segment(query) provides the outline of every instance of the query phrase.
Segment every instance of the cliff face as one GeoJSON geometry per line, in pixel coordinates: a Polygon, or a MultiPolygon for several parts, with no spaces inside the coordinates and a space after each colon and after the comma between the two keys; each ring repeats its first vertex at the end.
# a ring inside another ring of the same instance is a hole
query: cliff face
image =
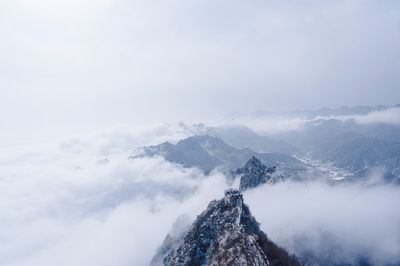
{"type": "Polygon", "coordinates": [[[235,175],[241,175],[240,185],[239,189],[242,191],[252,188],[256,187],[261,184],[266,183],[275,183],[283,180],[283,176],[277,171],[276,167],[266,167],[260,160],[253,156],[250,159],[243,168],[236,169],[235,175]]]}
{"type": "Polygon", "coordinates": [[[300,265],[295,257],[291,256],[283,249],[279,247],[269,240],[266,235],[260,230],[259,225],[251,214],[247,205],[243,204],[243,195],[237,190],[227,190],[225,194],[224,198],[218,201],[212,201],[201,215],[199,215],[188,231],[179,242],[176,247],[170,249],[170,251],[163,257],[162,264],[167,265],[300,265]]]}

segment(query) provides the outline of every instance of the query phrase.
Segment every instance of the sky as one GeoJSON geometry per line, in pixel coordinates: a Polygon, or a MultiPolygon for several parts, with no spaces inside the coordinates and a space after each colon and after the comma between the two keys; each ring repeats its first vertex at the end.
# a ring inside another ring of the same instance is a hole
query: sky
{"type": "MultiPolygon", "coordinates": [[[[385,0],[277,1],[197,0],[1,0],[0,5],[0,206],[0,265],[133,265],[146,265],[177,217],[185,213],[194,219],[212,199],[221,198],[227,184],[224,176],[216,171],[206,178],[199,170],[183,168],[159,158],[126,159],[143,145],[156,145],[165,141],[174,142],[197,133],[190,123],[219,120],[229,125],[245,125],[260,133],[274,134],[301,129],[310,120],[298,119],[259,120],[246,117],[236,121],[218,119],[233,113],[250,113],[260,110],[282,112],[295,109],[400,103],[400,2],[385,0]]],[[[301,253],[304,240],[312,250],[323,255],[322,242],[331,237],[333,247],[339,242],[345,250],[338,256],[348,263],[360,254],[368,254],[377,265],[399,261],[400,217],[397,204],[400,199],[399,188],[388,185],[365,186],[361,185],[335,186],[312,181],[304,184],[287,182],[246,193],[245,197],[262,228],[276,242],[292,252],[301,253]]],[[[354,120],[357,124],[384,123],[399,125],[399,108],[362,116],[338,117],[341,121],[354,120]]]]}
{"type": "Polygon", "coordinates": [[[364,0],[301,1],[175,0],[166,1],[122,0],[5,0],[0,2],[0,118],[4,132],[10,135],[53,130],[72,131],[123,123],[139,124],[153,122],[178,121],[197,122],[237,112],[252,112],[258,110],[277,111],[358,105],[397,104],[400,98],[400,2],[364,0]]]}

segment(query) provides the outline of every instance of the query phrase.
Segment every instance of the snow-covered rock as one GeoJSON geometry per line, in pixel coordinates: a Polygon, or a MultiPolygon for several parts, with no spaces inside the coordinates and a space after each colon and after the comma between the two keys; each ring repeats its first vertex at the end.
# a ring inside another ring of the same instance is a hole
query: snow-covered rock
{"type": "Polygon", "coordinates": [[[239,189],[242,191],[259,186],[261,184],[268,183],[272,184],[283,180],[283,176],[277,171],[276,167],[268,167],[263,164],[260,160],[253,156],[252,156],[243,168],[237,169],[233,174],[237,176],[241,176],[239,189]]]}
{"type": "Polygon", "coordinates": [[[242,194],[237,190],[230,189],[226,191],[223,199],[211,201],[205,211],[197,217],[195,221],[176,247],[172,248],[165,256],[161,264],[166,265],[267,265],[300,265],[296,258],[290,255],[283,249],[279,247],[267,238],[266,234],[260,230],[259,225],[255,219],[251,214],[248,206],[244,204],[242,194]]]}

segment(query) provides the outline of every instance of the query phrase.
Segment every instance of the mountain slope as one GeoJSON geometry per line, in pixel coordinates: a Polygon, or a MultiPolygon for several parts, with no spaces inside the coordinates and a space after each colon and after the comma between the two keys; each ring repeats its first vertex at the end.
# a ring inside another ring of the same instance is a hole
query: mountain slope
{"type": "Polygon", "coordinates": [[[298,160],[286,154],[272,153],[257,153],[248,148],[240,149],[235,148],[228,145],[219,138],[205,135],[200,136],[195,136],[184,139],[180,141],[175,145],[171,144],[167,142],[156,146],[152,146],[144,147],[144,156],[152,156],[157,155],[162,156],[168,161],[181,164],[185,167],[198,167],[207,174],[218,166],[224,170],[235,169],[240,165],[244,165],[250,157],[255,156],[261,160],[264,164],[279,167],[280,171],[286,176],[290,176],[300,171],[304,171],[306,166],[298,160]]]}
{"type": "Polygon", "coordinates": [[[290,255],[283,249],[279,247],[268,239],[265,233],[260,230],[259,225],[251,214],[248,206],[244,204],[242,194],[236,190],[227,190],[225,194],[224,198],[218,201],[212,201],[204,212],[200,215],[197,218],[183,238],[176,247],[171,249],[163,259],[163,265],[271,265],[300,265],[296,258],[290,255]]]}
{"type": "Polygon", "coordinates": [[[216,137],[222,140],[229,145],[240,149],[244,148],[248,148],[260,153],[276,153],[292,155],[301,151],[298,148],[283,141],[269,136],[261,135],[255,132],[249,128],[242,126],[211,127],[207,127],[201,124],[196,125],[200,131],[207,135],[216,137]]]}
{"type": "Polygon", "coordinates": [[[312,152],[313,157],[324,162],[331,162],[334,166],[345,169],[354,174],[354,180],[357,180],[369,174],[367,173],[375,168],[381,168],[385,177],[389,178],[385,181],[395,183],[400,181],[400,127],[395,125],[390,125],[381,123],[361,125],[353,121],[342,121],[332,119],[328,120],[319,120],[308,123],[304,130],[287,134],[283,136],[286,141],[298,146],[304,150],[312,152]]]}

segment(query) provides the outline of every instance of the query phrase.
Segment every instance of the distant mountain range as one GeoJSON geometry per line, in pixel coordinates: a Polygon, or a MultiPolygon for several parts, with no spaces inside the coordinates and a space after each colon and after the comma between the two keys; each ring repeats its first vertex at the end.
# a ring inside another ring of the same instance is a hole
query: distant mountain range
{"type": "Polygon", "coordinates": [[[256,112],[251,115],[255,117],[272,116],[281,115],[309,119],[313,119],[319,117],[329,117],[361,115],[366,115],[372,112],[383,111],[394,108],[400,108],[400,104],[395,105],[381,105],[371,106],[361,105],[350,107],[345,106],[338,108],[322,108],[314,110],[295,110],[282,113],[276,113],[261,111],[256,112]]]}
{"type": "MultiPolygon", "coordinates": [[[[400,113],[400,104],[398,105],[361,106],[349,107],[342,107],[337,109],[325,108],[315,110],[295,111],[284,113],[292,118],[305,119],[302,127],[277,134],[270,135],[257,133],[246,127],[235,126],[207,128],[206,132],[211,135],[217,136],[230,145],[239,148],[249,147],[255,151],[277,152],[295,156],[297,158],[307,155],[318,161],[350,173],[351,178],[346,178],[346,181],[353,181],[362,182],[376,175],[383,176],[380,182],[400,184],[400,122],[400,117],[396,118],[396,114],[400,113]],[[366,117],[372,113],[379,115],[381,111],[392,112],[391,119],[395,122],[375,121],[360,123],[351,119],[343,119],[343,117],[360,116],[366,117]]],[[[274,114],[259,112],[253,115],[262,119],[263,115],[269,117],[267,121],[272,124],[274,114]]],[[[277,123],[282,118],[278,116],[277,123]]]]}
{"type": "Polygon", "coordinates": [[[297,174],[306,170],[306,165],[301,162],[290,155],[277,153],[259,153],[247,148],[238,149],[228,145],[219,138],[206,135],[195,136],[184,139],[180,141],[175,145],[168,142],[155,146],[143,147],[143,153],[139,156],[154,156],[156,155],[164,157],[167,161],[180,164],[185,167],[196,167],[200,169],[206,174],[217,168],[223,171],[227,171],[238,168],[246,163],[253,156],[258,158],[266,165],[271,167],[276,166],[284,176],[292,176],[297,174]]]}
{"type": "Polygon", "coordinates": [[[275,137],[268,136],[259,134],[247,127],[243,126],[212,127],[208,127],[203,124],[196,124],[195,127],[199,135],[207,135],[217,137],[222,140],[227,144],[234,147],[239,148],[249,148],[256,152],[263,153],[279,153],[291,155],[301,152],[299,148],[275,137]]]}
{"type": "Polygon", "coordinates": [[[324,162],[332,162],[334,166],[348,170],[354,174],[353,180],[358,180],[369,175],[378,169],[382,172],[385,182],[390,182],[399,183],[400,173],[400,126],[379,123],[360,125],[353,121],[342,121],[331,119],[329,120],[320,120],[311,122],[302,130],[281,135],[282,139],[298,147],[304,152],[311,152],[312,156],[324,162]]]}
{"type": "Polygon", "coordinates": [[[258,158],[268,167],[276,166],[280,173],[287,178],[295,177],[300,180],[308,170],[312,169],[312,175],[323,178],[329,175],[328,179],[362,182],[375,175],[384,177],[378,182],[400,184],[400,125],[395,123],[358,123],[351,119],[345,120],[326,117],[333,117],[355,115],[366,115],[372,112],[392,110],[400,110],[400,105],[391,105],[344,107],[337,109],[325,108],[313,111],[301,111],[289,112],[293,116],[309,118],[301,128],[272,135],[258,133],[244,126],[231,126],[209,127],[203,124],[196,124],[192,126],[192,131],[197,135],[181,140],[175,144],[166,142],[159,145],[143,147],[143,152],[138,156],[162,156],[168,161],[180,164],[185,167],[197,167],[207,174],[216,169],[226,172],[241,167],[253,156],[258,158]],[[301,160],[305,157],[321,163],[324,167],[317,167],[306,160],[301,160]],[[321,168],[330,168],[320,172],[321,168]]]}

